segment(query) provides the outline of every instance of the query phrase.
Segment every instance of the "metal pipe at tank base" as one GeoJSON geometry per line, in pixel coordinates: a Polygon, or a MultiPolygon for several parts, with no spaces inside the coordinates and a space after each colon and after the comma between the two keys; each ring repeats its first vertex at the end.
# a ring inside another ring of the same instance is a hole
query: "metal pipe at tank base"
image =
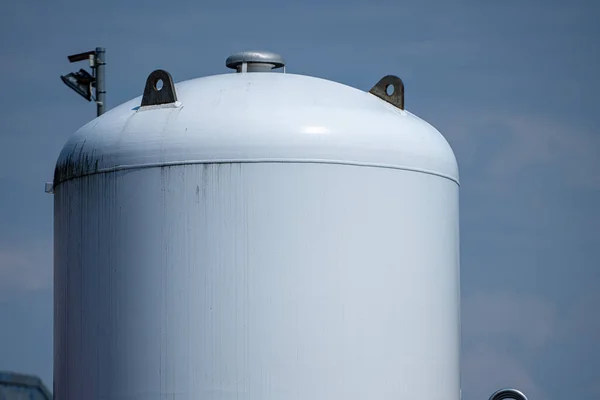
{"type": "Polygon", "coordinates": [[[489,400],[506,400],[510,399],[517,400],[528,400],[524,394],[518,390],[509,388],[505,388],[507,389],[502,389],[497,391],[490,396],[489,400]]]}

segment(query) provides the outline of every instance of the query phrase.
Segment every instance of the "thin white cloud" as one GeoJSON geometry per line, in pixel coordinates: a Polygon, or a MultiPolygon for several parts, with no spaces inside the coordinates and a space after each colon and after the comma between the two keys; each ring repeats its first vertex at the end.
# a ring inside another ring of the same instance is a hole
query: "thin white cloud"
{"type": "Polygon", "coordinates": [[[554,308],[549,302],[534,296],[526,296],[506,291],[496,291],[486,292],[482,291],[468,297],[463,301],[462,320],[463,341],[469,344],[463,347],[462,371],[463,375],[463,384],[466,389],[465,398],[474,399],[486,399],[496,390],[506,387],[511,387],[521,390],[532,399],[545,399],[539,383],[534,380],[532,371],[527,365],[527,360],[535,359],[536,354],[546,351],[551,344],[558,339],[560,325],[554,308]]]}
{"type": "Polygon", "coordinates": [[[37,291],[50,288],[52,285],[53,277],[52,240],[42,241],[24,244],[18,248],[14,248],[0,247],[0,301],[5,301],[14,298],[15,294],[26,292],[37,291]]]}
{"type": "Polygon", "coordinates": [[[489,342],[499,340],[508,340],[521,342],[524,348],[533,351],[543,349],[556,339],[559,334],[559,325],[554,306],[550,302],[539,297],[504,291],[481,291],[468,296],[463,302],[463,310],[462,319],[464,335],[478,342],[484,341],[489,342]]]}
{"type": "Polygon", "coordinates": [[[567,123],[558,118],[546,116],[518,115],[520,116],[509,116],[503,119],[510,129],[509,134],[511,143],[502,151],[498,152],[488,165],[488,174],[501,180],[514,178],[519,174],[526,172],[528,168],[536,168],[537,172],[541,168],[545,168],[568,186],[592,189],[600,189],[600,180],[597,174],[600,163],[600,136],[575,123],[567,123]]]}
{"type": "Polygon", "coordinates": [[[459,163],[469,166],[477,164],[479,170],[483,171],[480,182],[471,182],[488,191],[502,192],[515,181],[523,178],[531,180],[538,176],[547,177],[549,173],[555,181],[572,188],[596,190],[600,189],[600,179],[596,173],[600,168],[600,136],[584,125],[578,125],[562,119],[558,116],[498,112],[485,115],[475,116],[462,114],[440,119],[440,125],[446,128],[445,132],[458,156],[459,163]]]}
{"type": "MultiPolygon", "coordinates": [[[[564,329],[571,333],[572,337],[600,339],[600,315],[592,311],[600,304],[600,283],[596,280],[589,290],[571,294],[571,296],[574,300],[569,310],[568,315],[564,322],[564,329]]],[[[598,381],[600,390],[600,378],[598,381]]]]}

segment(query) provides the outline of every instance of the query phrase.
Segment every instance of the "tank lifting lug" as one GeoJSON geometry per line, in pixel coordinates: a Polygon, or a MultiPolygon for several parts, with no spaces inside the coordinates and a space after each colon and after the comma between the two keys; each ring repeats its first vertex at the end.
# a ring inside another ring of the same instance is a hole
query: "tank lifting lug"
{"type": "Polygon", "coordinates": [[[403,82],[399,77],[392,75],[387,75],[381,79],[378,83],[369,90],[370,93],[404,111],[404,86],[403,82]]]}
{"type": "Polygon", "coordinates": [[[141,103],[141,107],[168,104],[177,102],[177,97],[171,75],[167,71],[158,69],[152,72],[147,79],[141,103]]]}

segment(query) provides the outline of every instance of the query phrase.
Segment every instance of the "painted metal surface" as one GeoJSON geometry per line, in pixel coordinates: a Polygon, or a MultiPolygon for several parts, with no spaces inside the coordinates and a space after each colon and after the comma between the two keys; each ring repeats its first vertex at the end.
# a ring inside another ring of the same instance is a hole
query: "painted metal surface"
{"type": "Polygon", "coordinates": [[[204,399],[208,400],[323,399],[459,399],[459,256],[458,175],[455,158],[445,139],[430,125],[370,94],[332,82],[288,74],[243,73],[203,78],[175,85],[180,104],[139,108],[139,98],[114,109],[82,128],[66,145],[58,161],[55,179],[55,399],[204,399]]]}
{"type": "Polygon", "coordinates": [[[507,389],[502,389],[497,391],[490,396],[489,400],[506,400],[510,399],[515,400],[528,400],[526,396],[520,391],[515,389],[509,388],[505,388],[507,389]]]}
{"type": "Polygon", "coordinates": [[[228,57],[225,63],[227,67],[235,70],[238,72],[268,72],[273,69],[285,67],[285,61],[281,55],[268,51],[244,51],[242,52],[235,53],[228,57]]]}
{"type": "Polygon", "coordinates": [[[56,192],[56,304],[55,393],[57,399],[156,399],[173,396],[182,399],[362,399],[366,398],[427,399],[458,398],[458,302],[458,187],[448,179],[398,170],[337,165],[240,163],[179,166],[100,174],[64,183],[56,192]]]}
{"type": "Polygon", "coordinates": [[[290,74],[268,73],[234,73],[195,79],[175,84],[178,103],[140,108],[141,96],[109,111],[85,125],[68,140],[59,157],[55,174],[55,185],[74,177],[122,169],[207,162],[244,162],[283,161],[349,163],[361,165],[372,165],[429,172],[458,181],[458,171],[455,157],[446,140],[436,129],[406,110],[401,110],[369,93],[337,83],[317,78],[290,74]]]}
{"type": "Polygon", "coordinates": [[[174,103],[177,101],[177,96],[174,87],[172,76],[167,71],[161,70],[155,70],[148,76],[141,103],[141,107],[153,106],[174,103]]]}
{"type": "Polygon", "coordinates": [[[101,47],[97,47],[95,51],[95,57],[94,61],[96,94],[97,114],[99,116],[103,115],[106,109],[106,91],[105,80],[106,58],[106,52],[105,48],[101,47]]]}
{"type": "Polygon", "coordinates": [[[398,77],[391,75],[387,75],[380,80],[377,84],[372,87],[369,92],[374,95],[404,111],[404,85],[402,80],[398,77]]]}

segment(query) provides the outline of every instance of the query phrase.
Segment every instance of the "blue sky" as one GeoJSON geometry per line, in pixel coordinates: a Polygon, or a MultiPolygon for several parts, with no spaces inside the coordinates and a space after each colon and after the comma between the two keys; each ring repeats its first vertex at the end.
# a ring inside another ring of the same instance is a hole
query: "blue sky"
{"type": "Polygon", "coordinates": [[[224,61],[232,51],[267,48],[286,57],[288,72],[318,76],[367,90],[386,74],[400,75],[406,84],[406,108],[433,124],[444,134],[456,152],[461,170],[461,250],[462,254],[463,394],[465,400],[487,399],[491,392],[506,385],[521,388],[533,399],[600,399],[600,317],[596,309],[600,304],[600,114],[597,110],[600,90],[600,4],[596,1],[386,1],[268,1],[212,3],[197,1],[91,2],[22,0],[3,4],[0,16],[1,91],[0,112],[0,368],[38,374],[52,387],[52,196],[44,193],[44,182],[52,180],[55,161],[67,137],[95,115],[95,108],[62,85],[58,76],[81,67],[67,63],[66,55],[103,46],[107,48],[108,107],[114,106],[141,94],[148,73],[159,67],[167,69],[177,81],[226,72],[224,61]]]}

